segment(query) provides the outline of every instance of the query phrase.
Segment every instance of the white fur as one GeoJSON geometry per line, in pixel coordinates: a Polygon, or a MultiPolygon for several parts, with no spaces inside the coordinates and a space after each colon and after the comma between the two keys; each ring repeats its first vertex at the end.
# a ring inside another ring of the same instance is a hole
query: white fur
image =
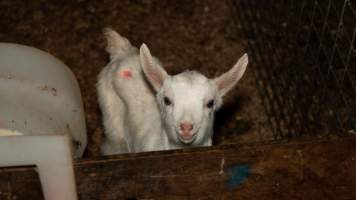
{"type": "Polygon", "coordinates": [[[149,50],[145,44],[141,46],[139,54],[137,48],[133,47],[127,39],[110,29],[106,29],[105,33],[108,43],[107,50],[110,54],[112,60],[100,73],[97,86],[99,101],[103,116],[105,131],[105,139],[101,149],[104,155],[125,153],[174,149],[195,146],[210,146],[212,142],[214,113],[222,104],[222,98],[238,81],[242,76],[246,68],[248,61],[246,54],[235,64],[233,68],[218,78],[210,79],[195,71],[186,71],[174,76],[168,75],[157,59],[152,57],[149,50]],[[193,125],[193,129],[189,133],[190,140],[180,136],[182,135],[181,123],[188,123],[193,125]],[[132,77],[124,77],[121,73],[130,70],[132,77]],[[208,108],[207,104],[210,100],[214,100],[213,108],[208,108]],[[164,102],[165,97],[169,99],[171,104],[167,106],[164,102]]]}

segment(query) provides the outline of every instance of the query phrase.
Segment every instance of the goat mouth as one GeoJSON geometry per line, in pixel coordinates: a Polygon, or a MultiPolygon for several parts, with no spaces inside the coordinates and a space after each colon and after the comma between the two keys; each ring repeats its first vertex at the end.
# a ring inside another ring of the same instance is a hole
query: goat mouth
{"type": "Polygon", "coordinates": [[[178,135],[178,139],[184,144],[189,144],[193,143],[196,138],[196,135],[198,134],[195,133],[193,134],[192,135],[188,137],[184,137],[183,135],[179,134],[178,135]]]}

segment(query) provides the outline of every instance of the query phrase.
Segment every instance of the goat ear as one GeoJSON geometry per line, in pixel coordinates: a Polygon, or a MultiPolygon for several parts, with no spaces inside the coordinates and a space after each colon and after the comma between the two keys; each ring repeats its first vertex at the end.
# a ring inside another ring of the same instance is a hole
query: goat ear
{"type": "Polygon", "coordinates": [[[240,80],[244,73],[246,69],[246,67],[248,63],[248,58],[247,54],[244,54],[231,69],[227,72],[218,77],[213,80],[217,87],[218,91],[218,93],[222,96],[223,96],[234,87],[236,83],[240,80]]]}
{"type": "Polygon", "coordinates": [[[140,48],[140,60],[144,74],[152,85],[155,90],[158,91],[160,90],[162,86],[164,81],[167,77],[168,75],[166,71],[154,60],[148,48],[145,44],[142,44],[140,48]]]}

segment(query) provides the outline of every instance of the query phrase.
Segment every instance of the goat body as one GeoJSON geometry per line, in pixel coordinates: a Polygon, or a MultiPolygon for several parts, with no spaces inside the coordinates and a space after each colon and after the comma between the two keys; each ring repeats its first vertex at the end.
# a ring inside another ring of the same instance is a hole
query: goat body
{"type": "Polygon", "coordinates": [[[222,96],[234,86],[242,76],[246,68],[248,61],[246,53],[231,70],[215,79],[209,79],[196,71],[188,71],[172,76],[168,75],[157,59],[152,57],[149,50],[144,43],[141,47],[139,52],[136,47],[132,46],[128,40],[111,29],[106,29],[104,33],[108,42],[107,49],[111,60],[107,66],[101,71],[97,85],[100,106],[102,110],[106,137],[102,145],[102,153],[106,155],[126,153],[174,149],[195,146],[210,146],[212,142],[214,113],[220,106],[222,102],[222,96]]]}

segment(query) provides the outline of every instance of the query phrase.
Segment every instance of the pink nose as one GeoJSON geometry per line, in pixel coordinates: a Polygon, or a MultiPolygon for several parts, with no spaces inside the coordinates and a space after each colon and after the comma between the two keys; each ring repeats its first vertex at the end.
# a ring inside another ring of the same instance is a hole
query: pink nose
{"type": "Polygon", "coordinates": [[[192,131],[193,127],[193,124],[191,123],[181,123],[180,125],[181,131],[182,129],[183,134],[188,134],[192,131]]]}

